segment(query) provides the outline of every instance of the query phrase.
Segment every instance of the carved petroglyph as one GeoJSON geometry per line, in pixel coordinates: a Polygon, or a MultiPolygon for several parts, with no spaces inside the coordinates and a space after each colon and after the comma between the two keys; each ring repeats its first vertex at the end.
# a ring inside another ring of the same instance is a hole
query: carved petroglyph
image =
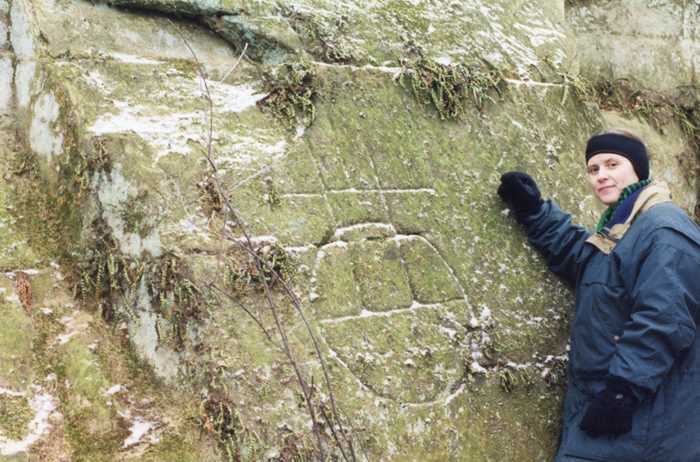
{"type": "Polygon", "coordinates": [[[317,314],[322,331],[338,362],[349,370],[364,387],[383,397],[399,400],[404,403],[425,404],[444,399],[456,390],[464,374],[463,356],[469,344],[465,340],[465,327],[456,319],[468,310],[464,290],[447,263],[423,236],[397,234],[393,226],[385,223],[363,223],[336,230],[332,242],[319,248],[313,270],[309,298],[317,314]],[[364,333],[359,337],[348,333],[359,331],[364,333]],[[346,327],[347,322],[353,324],[352,330],[346,327]]]}

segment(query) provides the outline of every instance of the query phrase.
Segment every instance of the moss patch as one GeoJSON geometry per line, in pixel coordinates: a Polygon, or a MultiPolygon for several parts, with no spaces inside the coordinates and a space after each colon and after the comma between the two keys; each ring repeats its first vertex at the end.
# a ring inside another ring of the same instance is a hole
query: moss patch
{"type": "Polygon", "coordinates": [[[284,7],[283,12],[294,29],[304,40],[309,48],[309,52],[317,58],[325,62],[346,64],[358,61],[361,54],[359,49],[351,44],[346,36],[352,25],[348,23],[348,17],[344,15],[339,15],[328,18],[308,12],[303,12],[293,7],[284,7]]]}
{"type": "Polygon", "coordinates": [[[34,416],[34,412],[25,396],[15,396],[4,394],[0,394],[0,433],[6,437],[13,440],[21,440],[27,431],[27,426],[34,416]]]}

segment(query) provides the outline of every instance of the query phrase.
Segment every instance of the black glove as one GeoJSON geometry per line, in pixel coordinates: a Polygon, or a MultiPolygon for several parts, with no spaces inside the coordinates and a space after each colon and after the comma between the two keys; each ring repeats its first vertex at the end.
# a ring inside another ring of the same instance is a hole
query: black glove
{"type": "Polygon", "coordinates": [[[640,404],[640,400],[634,393],[634,385],[622,379],[617,378],[609,380],[606,388],[597,395],[589,405],[579,427],[593,438],[603,435],[623,435],[631,430],[633,416],[640,404]]]}
{"type": "Polygon", "coordinates": [[[541,194],[534,180],[528,174],[520,172],[508,172],[501,176],[501,184],[498,189],[498,194],[509,206],[512,210],[516,220],[522,224],[526,217],[538,211],[542,203],[541,194]]]}

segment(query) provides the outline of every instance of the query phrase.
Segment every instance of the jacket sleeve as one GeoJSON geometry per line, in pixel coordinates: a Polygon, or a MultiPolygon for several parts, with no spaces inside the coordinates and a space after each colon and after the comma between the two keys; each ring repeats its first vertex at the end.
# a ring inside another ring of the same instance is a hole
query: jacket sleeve
{"type": "Polygon", "coordinates": [[[573,225],[569,214],[563,213],[554,202],[546,200],[537,213],[527,218],[524,223],[527,231],[529,241],[545,258],[551,271],[563,278],[573,285],[575,280],[580,263],[583,259],[586,248],[585,242],[591,233],[581,226],[573,225]]]}
{"type": "Polygon", "coordinates": [[[652,392],[658,388],[677,356],[694,342],[696,334],[696,322],[700,305],[700,286],[697,275],[700,268],[700,249],[677,232],[669,229],[659,230],[663,237],[654,243],[638,264],[626,270],[628,278],[637,275],[631,287],[633,306],[630,320],[626,323],[609,368],[610,375],[622,378],[652,392]]]}

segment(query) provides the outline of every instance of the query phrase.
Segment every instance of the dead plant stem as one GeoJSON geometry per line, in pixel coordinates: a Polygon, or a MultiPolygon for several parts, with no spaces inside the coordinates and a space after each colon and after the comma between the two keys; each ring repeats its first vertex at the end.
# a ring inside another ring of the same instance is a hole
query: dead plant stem
{"type": "MultiPolygon", "coordinates": [[[[224,203],[227,212],[224,219],[223,230],[231,217],[232,221],[239,228],[244,237],[243,248],[251,255],[260,274],[264,273],[264,263],[256,252],[249,234],[244,224],[219,181],[217,168],[213,161],[213,138],[214,106],[204,69],[200,61],[184,35],[176,28],[195,61],[203,84],[208,105],[208,131],[206,159],[212,172],[212,179],[217,190],[224,203]]],[[[283,351],[291,365],[301,389],[312,422],[313,432],[317,440],[318,452],[318,457],[321,462],[326,460],[325,452],[320,432],[320,427],[312,401],[312,393],[299,367],[298,363],[290,346],[286,332],[281,322],[277,306],[273,299],[270,285],[264,277],[262,281],[266,300],[275,323],[275,327],[281,340],[281,345],[274,342],[269,334],[260,321],[250,310],[243,309],[258,325],[266,336],[272,343],[283,351]]],[[[303,313],[300,300],[281,276],[274,268],[270,268],[274,278],[280,283],[295,309],[300,316],[311,339],[322,369],[332,408],[332,412],[341,433],[350,450],[350,459],[345,451],[343,443],[338,436],[331,420],[324,412],[322,413],[345,461],[357,460],[352,442],[345,431],[340,418],[326,365],[317,339],[310,324],[303,313]]],[[[237,67],[244,56],[248,46],[247,42],[241,54],[233,67],[229,70],[224,78],[228,77],[237,67]]],[[[211,286],[231,300],[234,297],[217,287],[211,286]]],[[[236,303],[241,306],[240,302],[236,303]]]]}

